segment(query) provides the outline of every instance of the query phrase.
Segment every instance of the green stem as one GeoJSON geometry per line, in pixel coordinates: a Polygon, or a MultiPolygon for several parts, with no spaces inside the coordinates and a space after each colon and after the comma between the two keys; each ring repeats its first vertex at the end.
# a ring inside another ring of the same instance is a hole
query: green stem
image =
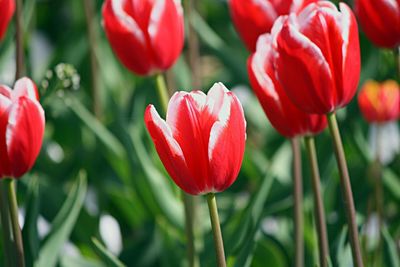
{"type": "Polygon", "coordinates": [[[183,195],[183,199],[185,211],[185,221],[186,235],[188,240],[187,249],[187,254],[189,265],[189,267],[199,267],[199,260],[197,256],[194,239],[195,240],[194,222],[195,214],[195,201],[194,197],[182,191],[183,195]]]}
{"type": "Polygon", "coordinates": [[[349,236],[352,250],[353,262],[356,267],[363,267],[364,265],[362,257],[358,235],[358,232],[356,218],[356,214],[352,192],[349,174],[346,160],[342,142],[337,122],[335,113],[330,113],[327,115],[329,126],[330,131],[333,139],[336,158],[340,175],[340,181],[342,192],[344,196],[344,202],[347,215],[348,226],[349,230],[349,236]]]}
{"type": "Polygon", "coordinates": [[[383,241],[382,232],[384,217],[384,198],[383,194],[382,173],[382,159],[381,150],[382,126],[378,124],[377,126],[376,143],[376,151],[375,160],[376,162],[374,175],[375,185],[375,201],[378,223],[379,234],[378,239],[378,246],[375,253],[375,260],[378,266],[380,264],[383,247],[383,241]]]}
{"type": "MultiPolygon", "coordinates": [[[[186,233],[188,245],[188,260],[191,267],[197,267],[198,261],[197,255],[195,250],[194,233],[194,221],[193,196],[187,194],[183,191],[183,199],[185,219],[185,223],[186,233]]],[[[160,103],[162,106],[162,108],[165,115],[167,112],[169,99],[169,95],[165,80],[163,74],[157,74],[155,77],[156,81],[158,94],[160,103]]]]}
{"type": "Polygon", "coordinates": [[[315,220],[317,228],[319,251],[320,267],[327,267],[328,265],[329,253],[328,236],[327,232],[325,214],[320,181],[320,176],[317,157],[315,145],[314,137],[308,136],[305,138],[306,148],[312,174],[312,186],[314,195],[315,215],[315,220]]]}
{"type": "Polygon", "coordinates": [[[101,106],[100,97],[99,74],[99,69],[96,56],[97,47],[97,43],[95,16],[95,9],[93,4],[93,0],[83,0],[84,7],[87,27],[87,33],[89,45],[90,61],[91,66],[92,90],[93,111],[97,118],[100,118],[102,110],[101,106]]]}
{"type": "Polygon", "coordinates": [[[24,52],[23,35],[23,31],[22,10],[22,0],[16,0],[15,22],[16,32],[16,76],[15,78],[16,80],[20,78],[24,75],[24,52]]]}
{"type": "Polygon", "coordinates": [[[201,81],[200,68],[201,64],[199,64],[200,56],[200,48],[199,39],[193,24],[193,15],[197,12],[197,8],[198,0],[185,0],[185,10],[186,20],[188,23],[187,28],[188,26],[187,37],[188,42],[187,53],[188,61],[191,72],[191,76],[192,82],[191,84],[194,89],[201,89],[201,81]]]}
{"type": "Polygon", "coordinates": [[[218,267],[226,267],[225,256],[223,241],[220,225],[218,212],[216,198],[214,193],[210,193],[207,195],[207,199],[209,210],[210,216],[212,229],[213,233],[215,248],[216,252],[217,264],[218,267]]]}
{"type": "Polygon", "coordinates": [[[16,267],[25,267],[24,252],[22,237],[18,219],[18,207],[16,195],[14,185],[16,180],[12,179],[5,179],[4,182],[6,186],[7,195],[9,206],[10,217],[13,233],[15,245],[16,253],[16,267]]]}
{"type": "Polygon", "coordinates": [[[169,95],[165,80],[163,74],[160,73],[155,76],[157,91],[160,103],[165,114],[167,113],[169,99],[169,95]]]}
{"type": "Polygon", "coordinates": [[[294,181],[293,185],[294,209],[294,217],[295,239],[295,267],[304,267],[304,223],[302,203],[303,203],[303,188],[302,175],[301,158],[300,143],[298,138],[294,136],[291,141],[293,156],[293,171],[294,181]]]}
{"type": "Polygon", "coordinates": [[[0,181],[0,192],[1,196],[0,201],[0,207],[1,219],[3,234],[3,244],[4,250],[3,255],[6,267],[11,267],[15,266],[13,261],[15,258],[14,244],[13,239],[13,235],[10,222],[10,217],[9,208],[6,190],[4,186],[4,181],[0,181]]]}

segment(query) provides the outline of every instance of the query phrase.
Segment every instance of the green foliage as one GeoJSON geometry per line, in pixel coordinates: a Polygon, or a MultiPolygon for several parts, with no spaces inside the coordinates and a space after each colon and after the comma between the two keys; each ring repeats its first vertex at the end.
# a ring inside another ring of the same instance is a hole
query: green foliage
{"type": "MultiPolygon", "coordinates": [[[[168,177],[143,126],[143,113],[146,106],[151,103],[160,108],[155,91],[155,83],[150,79],[135,76],[122,67],[112,52],[101,28],[101,1],[96,1],[95,29],[97,36],[95,45],[88,43],[86,23],[82,0],[45,1],[25,0],[24,15],[26,33],[25,47],[28,74],[38,84],[46,114],[46,135],[41,153],[31,173],[20,180],[18,189],[19,203],[24,210],[23,234],[27,265],[38,267],[99,267],[110,266],[167,267],[186,266],[186,244],[183,209],[178,189],[168,177]],[[122,251],[113,254],[104,235],[100,230],[101,219],[107,213],[118,221],[122,238],[122,251]],[[93,106],[91,70],[89,52],[93,48],[99,68],[99,89],[101,113],[95,115],[93,106]],[[49,233],[43,234],[38,227],[38,220],[52,221],[49,233]],[[65,252],[66,243],[73,245],[77,253],[65,252]]],[[[228,263],[231,267],[293,266],[294,243],[291,153],[288,141],[278,135],[270,125],[250,88],[243,89],[250,96],[244,105],[248,125],[246,151],[242,169],[237,180],[231,188],[217,196],[228,263]]],[[[246,69],[247,52],[236,34],[230,21],[226,1],[199,0],[199,12],[194,14],[191,21],[199,37],[201,57],[198,63],[202,72],[202,89],[207,90],[215,81],[222,81],[231,89],[239,85],[249,86],[246,69]]],[[[360,232],[364,240],[374,185],[368,174],[374,158],[368,147],[368,126],[362,119],[355,100],[338,116],[349,164],[360,232]]],[[[330,136],[325,132],[316,138],[317,151],[322,179],[322,188],[327,220],[332,266],[351,266],[351,252],[347,235],[346,220],[330,136]]],[[[399,267],[400,213],[400,155],[383,170],[386,225],[383,231],[384,249],[382,266],[399,267]]],[[[361,41],[363,62],[361,83],[370,77],[379,80],[397,77],[391,51],[377,50],[361,33],[361,41]]],[[[318,261],[310,175],[307,162],[303,159],[305,232],[305,266],[316,266],[318,261]]],[[[201,266],[215,266],[213,243],[205,198],[196,196],[196,247],[199,253],[201,266]]],[[[13,38],[15,30],[12,25],[0,47],[0,83],[13,84],[13,38]]],[[[190,90],[191,78],[185,48],[184,53],[168,74],[172,90],[190,90]]]]}

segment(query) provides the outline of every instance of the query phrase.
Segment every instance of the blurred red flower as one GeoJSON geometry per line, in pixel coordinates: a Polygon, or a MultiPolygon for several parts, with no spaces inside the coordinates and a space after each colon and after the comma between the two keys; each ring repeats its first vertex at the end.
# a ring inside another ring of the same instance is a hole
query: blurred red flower
{"type": "Polygon", "coordinates": [[[13,0],[0,0],[0,41],[4,36],[6,31],[9,23],[14,13],[15,9],[15,1],[13,0]]]}
{"type": "Polygon", "coordinates": [[[380,47],[393,48],[400,45],[400,0],[355,0],[355,11],[361,25],[368,38],[376,45],[380,47]]]}
{"type": "Polygon", "coordinates": [[[229,6],[233,22],[241,38],[251,52],[255,52],[257,39],[261,35],[270,31],[275,20],[281,15],[285,15],[291,12],[299,12],[307,5],[312,2],[316,2],[319,0],[302,0],[298,1],[292,0],[229,0],[229,6]]]}
{"type": "Polygon", "coordinates": [[[164,71],[171,67],[180,55],[184,42],[184,30],[183,11],[180,1],[172,0],[161,0],[157,1],[151,0],[106,0],[103,6],[103,24],[108,39],[114,51],[120,60],[128,69],[137,74],[142,75],[150,75],[160,71],[164,71]]]}
{"type": "Polygon", "coordinates": [[[380,83],[370,80],[365,83],[362,88],[358,95],[358,99],[359,107],[363,115],[368,122],[373,123],[382,123],[391,121],[399,119],[400,113],[400,88],[398,83],[394,80],[390,80],[380,83]]]}

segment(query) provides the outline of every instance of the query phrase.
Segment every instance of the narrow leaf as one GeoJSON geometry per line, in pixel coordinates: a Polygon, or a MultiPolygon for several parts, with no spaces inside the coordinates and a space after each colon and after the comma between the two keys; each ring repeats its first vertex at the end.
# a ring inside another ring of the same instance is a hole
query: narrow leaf
{"type": "Polygon", "coordinates": [[[36,260],[38,256],[39,252],[39,246],[40,242],[38,234],[37,222],[39,215],[39,207],[40,203],[39,192],[39,182],[37,177],[32,177],[28,186],[28,190],[26,202],[26,212],[24,224],[22,231],[23,238],[24,242],[24,247],[26,262],[26,266],[33,266],[33,264],[36,260]]]}
{"type": "Polygon", "coordinates": [[[55,267],[61,254],[63,245],[67,242],[75,224],[82,207],[87,189],[86,175],[82,172],[81,172],[76,183],[74,184],[67,197],[67,198],[52,224],[52,228],[46,239],[46,240],[40,251],[38,260],[35,264],[35,267],[55,267]]]}
{"type": "Polygon", "coordinates": [[[93,237],[92,239],[92,243],[94,250],[96,253],[103,261],[108,267],[125,267],[125,265],[115,256],[104,247],[99,240],[93,237]]]}

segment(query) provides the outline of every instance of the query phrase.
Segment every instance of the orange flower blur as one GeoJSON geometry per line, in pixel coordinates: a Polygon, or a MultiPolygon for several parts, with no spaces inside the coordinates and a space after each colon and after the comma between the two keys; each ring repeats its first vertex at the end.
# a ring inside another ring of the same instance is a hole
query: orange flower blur
{"type": "Polygon", "coordinates": [[[381,83],[371,80],[365,83],[360,92],[358,96],[358,101],[360,109],[363,115],[368,122],[373,123],[382,123],[392,121],[398,119],[400,115],[400,88],[398,83],[393,80],[389,80],[381,83]]]}

